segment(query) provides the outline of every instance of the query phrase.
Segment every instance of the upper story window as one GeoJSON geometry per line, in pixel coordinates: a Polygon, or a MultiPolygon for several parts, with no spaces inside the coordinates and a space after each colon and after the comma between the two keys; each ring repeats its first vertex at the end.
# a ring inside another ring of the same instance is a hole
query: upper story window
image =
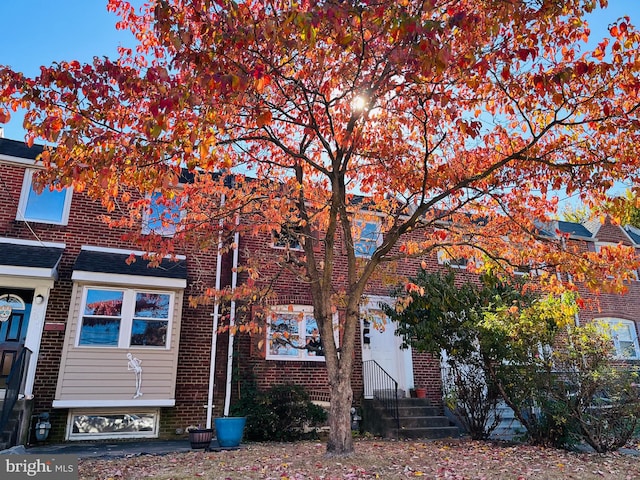
{"type": "Polygon", "coordinates": [[[275,231],[273,233],[272,248],[279,248],[289,250],[294,250],[303,251],[302,240],[303,236],[302,229],[300,226],[284,224],[279,232],[275,231]]]}
{"type": "Polygon", "coordinates": [[[143,216],[142,229],[142,233],[146,235],[152,234],[160,235],[166,237],[172,237],[176,232],[180,221],[184,216],[184,211],[180,203],[177,199],[168,199],[162,196],[161,192],[154,192],[150,197],[150,204],[145,210],[143,216]]]}
{"type": "Polygon", "coordinates": [[[456,268],[463,269],[467,268],[469,263],[469,259],[463,257],[453,258],[449,255],[447,251],[443,249],[439,249],[437,253],[438,264],[443,265],[447,265],[452,268],[456,268]]]}
{"type": "Polygon", "coordinates": [[[353,221],[354,230],[353,234],[354,238],[354,247],[355,255],[359,257],[371,257],[382,241],[382,236],[380,233],[380,222],[377,220],[360,220],[357,219],[353,221]]]}
{"type": "MultiPolygon", "coordinates": [[[[281,306],[274,309],[267,319],[268,326],[267,331],[267,349],[266,358],[273,360],[324,361],[324,352],[322,340],[320,337],[317,322],[313,316],[313,308],[309,306],[281,306]]],[[[333,322],[337,322],[337,313],[333,322]]]]}
{"type": "Polygon", "coordinates": [[[99,287],[86,287],[84,291],[77,341],[77,346],[87,346],[128,348],[132,346],[149,347],[167,347],[173,309],[174,295],[168,292],[154,292],[129,289],[114,289],[99,287]]]}
{"type": "Polygon", "coordinates": [[[33,175],[36,170],[28,169],[25,173],[17,215],[17,220],[41,223],[65,225],[68,223],[69,213],[71,202],[72,190],[68,188],[60,190],[50,190],[46,188],[40,193],[36,192],[33,187],[33,175]]]}
{"type": "MultiPolygon", "coordinates": [[[[615,249],[620,245],[612,242],[595,242],[595,251],[598,253],[606,252],[606,250],[611,249],[615,249]]],[[[638,280],[638,272],[634,270],[631,273],[633,279],[638,280]]],[[[613,276],[609,276],[608,278],[613,278],[613,276]]]]}
{"type": "Polygon", "coordinates": [[[634,321],[614,318],[601,318],[597,320],[602,324],[605,329],[605,333],[611,336],[613,342],[617,357],[621,359],[634,360],[640,359],[640,348],[638,344],[638,340],[635,323],[634,321]]]}

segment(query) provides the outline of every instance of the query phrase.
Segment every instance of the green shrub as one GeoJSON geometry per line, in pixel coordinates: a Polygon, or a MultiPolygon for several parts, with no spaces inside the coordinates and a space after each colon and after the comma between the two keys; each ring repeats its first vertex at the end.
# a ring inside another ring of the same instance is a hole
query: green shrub
{"type": "Polygon", "coordinates": [[[291,441],[300,439],[308,435],[307,428],[312,428],[311,434],[316,431],[312,429],[327,421],[327,413],[323,408],[311,402],[307,393],[303,387],[298,385],[285,384],[283,385],[276,385],[265,391],[258,390],[255,385],[244,388],[242,398],[234,404],[231,410],[232,415],[248,417],[245,429],[245,439],[253,441],[291,441]]]}

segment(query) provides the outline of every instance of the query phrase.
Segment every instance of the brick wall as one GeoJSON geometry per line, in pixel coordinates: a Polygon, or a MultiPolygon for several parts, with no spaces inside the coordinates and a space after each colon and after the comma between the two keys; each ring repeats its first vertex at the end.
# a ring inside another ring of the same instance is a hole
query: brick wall
{"type": "MultiPolygon", "coordinates": [[[[99,203],[78,192],[73,193],[71,208],[68,224],[64,226],[15,221],[24,173],[24,167],[3,163],[0,181],[0,201],[4,207],[0,211],[0,237],[64,243],[66,247],[58,269],[59,277],[50,293],[45,321],[66,323],[71,300],[72,286],[71,276],[74,262],[83,245],[136,250],[137,246],[123,239],[124,230],[110,228],[99,219],[106,212],[99,203]]],[[[166,435],[192,424],[204,423],[208,388],[210,353],[212,330],[211,306],[193,308],[188,305],[192,284],[196,278],[201,285],[213,286],[215,281],[215,252],[187,250],[176,252],[187,255],[188,286],[184,296],[176,390],[176,408],[162,410],[161,434],[166,435]]],[[[63,439],[68,410],[50,409],[54,398],[64,338],[64,331],[43,331],[34,387],[34,414],[49,410],[52,415],[51,441],[59,441],[63,439]]]]}

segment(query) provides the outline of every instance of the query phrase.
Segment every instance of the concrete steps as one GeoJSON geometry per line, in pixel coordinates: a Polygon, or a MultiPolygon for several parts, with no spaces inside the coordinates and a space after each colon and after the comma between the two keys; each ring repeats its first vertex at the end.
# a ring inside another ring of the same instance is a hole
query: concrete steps
{"type": "Polygon", "coordinates": [[[491,434],[489,438],[493,440],[501,440],[510,441],[526,435],[526,430],[523,425],[519,422],[511,408],[507,406],[505,402],[500,402],[496,409],[501,418],[500,422],[496,428],[491,434]]]}
{"type": "MultiPolygon", "coordinates": [[[[30,426],[30,417],[34,400],[19,399],[16,404],[3,431],[0,431],[0,451],[25,442],[30,426]]],[[[3,400],[0,400],[0,408],[2,408],[3,400]]]]}
{"type": "Polygon", "coordinates": [[[386,412],[381,403],[376,400],[364,400],[362,408],[362,426],[365,431],[387,438],[421,438],[432,439],[458,437],[460,433],[459,429],[451,424],[448,418],[440,413],[440,408],[432,405],[427,399],[407,398],[400,398],[398,402],[399,422],[400,426],[399,430],[394,418],[386,412]]]}

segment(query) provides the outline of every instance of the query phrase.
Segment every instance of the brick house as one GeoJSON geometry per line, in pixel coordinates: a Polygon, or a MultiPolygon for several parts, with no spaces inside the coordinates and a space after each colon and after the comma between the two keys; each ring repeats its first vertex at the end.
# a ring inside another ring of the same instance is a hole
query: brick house
{"type": "MultiPolygon", "coordinates": [[[[31,185],[34,162],[42,147],[27,148],[24,143],[0,138],[0,157],[3,207],[0,216],[0,302],[11,307],[0,325],[0,381],[4,384],[12,365],[26,346],[31,352],[23,391],[28,405],[23,418],[22,442],[27,441],[30,414],[50,413],[51,440],[82,439],[117,435],[151,437],[169,434],[190,424],[204,423],[205,405],[215,403],[208,400],[210,351],[212,334],[211,307],[193,308],[188,307],[189,281],[194,278],[213,284],[217,261],[215,252],[184,251],[175,261],[163,259],[160,268],[149,268],[134,246],[122,239],[124,232],[108,228],[100,219],[105,209],[85,195],[67,190],[36,194],[31,185]],[[127,264],[126,259],[137,252],[135,263],[127,264]],[[110,425],[101,433],[100,422],[110,425]]],[[[226,340],[220,338],[221,348],[226,340]]]]}
{"type": "MultiPolygon", "coordinates": [[[[125,437],[168,437],[188,425],[207,424],[212,414],[221,415],[226,392],[229,333],[214,334],[213,306],[189,306],[194,280],[214,286],[218,269],[223,286],[232,282],[232,255],[220,259],[215,253],[186,247],[175,260],[164,259],[160,268],[149,268],[134,244],[123,239],[124,231],[108,228],[100,219],[104,208],[84,195],[66,190],[36,194],[31,187],[31,178],[40,147],[0,138],[0,156],[3,206],[0,215],[0,315],[6,316],[0,324],[0,372],[4,380],[24,347],[32,352],[26,370],[21,441],[26,442],[34,415],[49,412],[52,426],[50,439],[57,441],[125,437]],[[134,264],[125,261],[133,254],[137,255],[134,264]]],[[[269,324],[260,335],[235,337],[239,376],[254,379],[259,387],[288,382],[304,385],[316,401],[328,401],[329,393],[323,359],[320,350],[297,348],[275,341],[276,328],[286,328],[293,332],[300,346],[317,342],[309,290],[290,273],[281,272],[272,283],[269,324]]],[[[406,392],[417,385],[426,388],[431,401],[441,404],[441,378],[439,361],[427,355],[398,348],[402,340],[394,334],[394,324],[385,323],[378,303],[390,301],[391,281],[378,278],[371,282],[363,306],[352,386],[356,405],[371,395],[370,380],[363,367],[374,360],[397,381],[400,390],[406,392]]],[[[583,312],[581,322],[599,318],[622,324],[626,329],[615,339],[622,357],[640,360],[637,336],[640,283],[632,282],[629,296],[600,295],[601,311],[583,312]]],[[[610,242],[640,246],[640,231],[610,224],[585,226],[559,221],[556,227],[589,250],[610,242]]],[[[278,238],[242,236],[237,250],[239,265],[249,262],[249,256],[267,259],[283,247],[278,238]]],[[[357,250],[365,257],[377,243],[376,224],[365,225],[357,250]]],[[[411,258],[398,263],[390,274],[396,279],[411,276],[418,270],[420,261],[411,258]]],[[[446,260],[436,256],[425,260],[431,269],[442,268],[446,260]]],[[[140,229],[163,228],[150,217],[140,229]]],[[[266,278],[275,272],[276,265],[266,262],[263,266],[266,278]]],[[[256,315],[255,310],[239,311],[238,315],[256,315]]],[[[289,245],[292,255],[297,247],[289,245]]]]}

